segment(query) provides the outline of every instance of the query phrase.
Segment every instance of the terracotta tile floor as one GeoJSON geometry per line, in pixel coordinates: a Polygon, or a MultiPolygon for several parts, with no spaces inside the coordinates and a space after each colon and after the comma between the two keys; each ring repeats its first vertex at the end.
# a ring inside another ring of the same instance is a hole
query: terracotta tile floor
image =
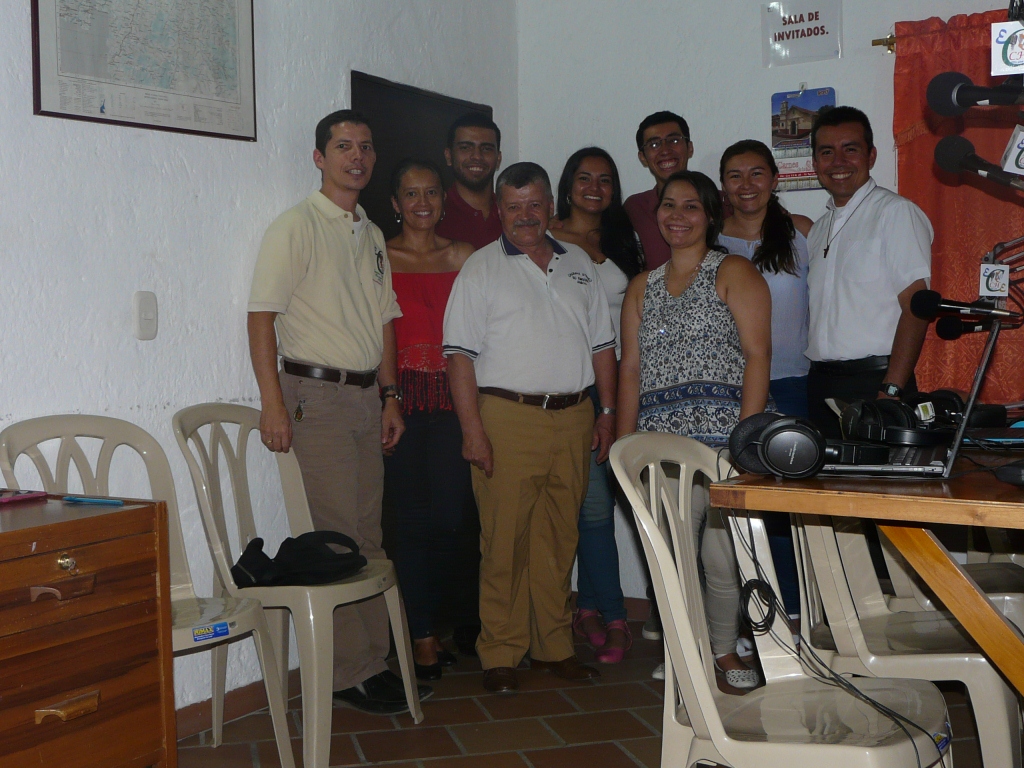
{"type": "MultiPolygon", "coordinates": [[[[650,679],[650,672],[661,659],[662,643],[642,640],[638,623],[634,628],[636,639],[626,661],[617,666],[601,666],[602,676],[597,682],[568,683],[541,671],[520,670],[521,693],[511,696],[488,695],[483,691],[478,661],[464,658],[435,685],[435,695],[423,704],[425,721],[415,726],[409,716],[373,717],[348,708],[335,708],[332,725],[331,766],[379,765],[400,768],[658,768],[661,745],[660,731],[663,684],[650,679]]],[[[208,731],[182,740],[178,748],[179,768],[280,768],[268,714],[264,711],[225,724],[222,747],[210,748],[208,731]]],[[[972,716],[961,688],[943,684],[955,733],[954,750],[957,768],[981,768],[972,716]]],[[[298,697],[291,699],[289,717],[296,764],[301,767],[301,703],[298,697]]],[[[592,651],[579,645],[578,654],[585,660],[592,659],[592,651]]]]}

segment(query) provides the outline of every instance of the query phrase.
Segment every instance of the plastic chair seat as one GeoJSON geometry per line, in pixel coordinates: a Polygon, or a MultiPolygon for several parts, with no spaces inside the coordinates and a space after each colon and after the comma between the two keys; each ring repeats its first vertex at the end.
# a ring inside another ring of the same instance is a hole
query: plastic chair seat
{"type": "MultiPolygon", "coordinates": [[[[810,679],[780,680],[741,696],[722,696],[716,701],[726,733],[737,741],[754,742],[877,748],[885,746],[904,735],[898,726],[862,701],[833,686],[810,679]]],[[[946,707],[942,694],[926,681],[901,679],[856,678],[854,682],[857,688],[876,701],[903,714],[928,732],[913,731],[924,764],[936,756],[931,735],[946,733],[946,707]]],[[[913,750],[909,743],[905,745],[912,755],[913,750]]]]}
{"type": "Polygon", "coordinates": [[[255,626],[254,614],[262,608],[257,599],[211,598],[197,598],[175,599],[171,605],[173,650],[177,653],[193,649],[204,649],[215,643],[231,640],[252,631],[255,626]],[[224,624],[213,632],[202,633],[197,637],[194,630],[224,624]]]}

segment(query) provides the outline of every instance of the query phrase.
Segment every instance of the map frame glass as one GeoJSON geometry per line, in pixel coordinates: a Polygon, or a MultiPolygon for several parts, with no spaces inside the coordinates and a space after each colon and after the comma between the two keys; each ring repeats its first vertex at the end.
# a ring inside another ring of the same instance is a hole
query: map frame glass
{"type": "Polygon", "coordinates": [[[31,0],[34,114],[38,115],[246,141],[257,141],[253,33],[253,0],[31,0]]]}

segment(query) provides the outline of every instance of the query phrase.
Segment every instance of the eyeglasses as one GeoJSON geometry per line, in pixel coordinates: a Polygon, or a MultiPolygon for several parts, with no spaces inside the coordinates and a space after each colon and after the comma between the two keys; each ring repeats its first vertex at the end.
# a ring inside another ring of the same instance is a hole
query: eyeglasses
{"type": "Polygon", "coordinates": [[[670,147],[675,147],[685,142],[689,141],[688,137],[681,134],[672,134],[663,138],[658,137],[650,139],[643,143],[642,147],[644,152],[650,151],[655,152],[659,150],[666,142],[670,147]]]}

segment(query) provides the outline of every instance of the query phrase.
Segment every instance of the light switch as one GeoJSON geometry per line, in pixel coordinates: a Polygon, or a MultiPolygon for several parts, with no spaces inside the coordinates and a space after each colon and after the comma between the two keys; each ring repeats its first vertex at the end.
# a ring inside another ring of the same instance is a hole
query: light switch
{"type": "Polygon", "coordinates": [[[135,337],[140,340],[151,340],[156,337],[158,328],[158,307],[155,293],[148,291],[136,291],[133,296],[133,324],[135,337]]]}

